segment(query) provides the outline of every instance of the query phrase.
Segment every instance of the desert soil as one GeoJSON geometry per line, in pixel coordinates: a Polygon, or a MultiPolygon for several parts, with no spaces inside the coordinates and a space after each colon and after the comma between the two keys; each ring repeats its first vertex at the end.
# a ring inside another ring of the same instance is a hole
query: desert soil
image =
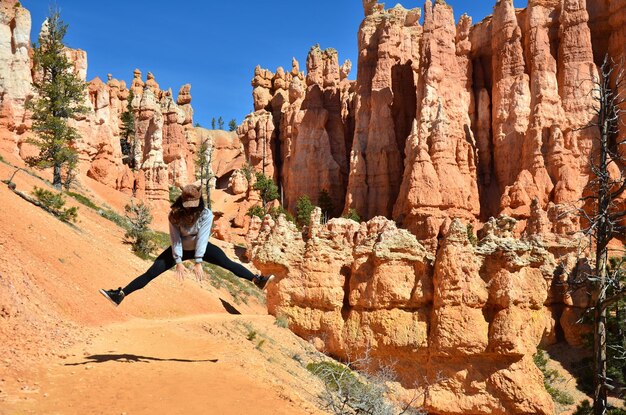
{"type": "Polygon", "coordinates": [[[1,414],[238,414],[309,414],[324,413],[315,407],[315,387],[311,388],[305,383],[312,380],[301,362],[315,358],[315,352],[307,345],[276,326],[272,317],[259,315],[233,315],[218,313],[170,319],[149,320],[138,319],[91,329],[87,342],[79,342],[67,350],[67,354],[41,365],[36,374],[26,379],[4,381],[2,386],[12,391],[3,395],[1,414]],[[250,341],[251,333],[258,333],[250,341]]]}
{"type": "MultiPolygon", "coordinates": [[[[189,278],[181,285],[170,270],[115,308],[98,293],[98,289],[123,286],[151,264],[135,256],[124,242],[124,231],[92,210],[68,198],[68,206],[79,206],[79,222],[69,226],[0,185],[0,415],[32,414],[321,414],[317,399],[322,385],[306,368],[306,363],[324,358],[311,345],[276,324],[274,317],[268,315],[264,304],[253,297],[234,297],[225,289],[189,278]]],[[[86,193],[96,204],[113,208],[120,213],[128,197],[99,189],[97,185],[90,183],[86,193]]],[[[20,171],[14,179],[18,189],[29,194],[34,186],[47,187],[41,179],[20,171]]],[[[14,169],[0,162],[0,179],[8,178],[14,169]]],[[[231,248],[227,253],[236,260],[231,248]]]]}

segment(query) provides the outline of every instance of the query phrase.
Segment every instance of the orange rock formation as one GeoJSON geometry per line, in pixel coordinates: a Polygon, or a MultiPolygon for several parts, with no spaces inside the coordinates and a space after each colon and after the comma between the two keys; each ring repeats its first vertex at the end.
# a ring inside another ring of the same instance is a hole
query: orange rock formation
{"type": "MultiPolygon", "coordinates": [[[[607,52],[617,61],[624,56],[626,0],[529,0],[527,9],[516,9],[512,0],[496,0],[493,14],[474,26],[465,14],[455,23],[452,8],[443,1],[426,0],[424,8],[408,10],[399,5],[387,10],[375,0],[363,0],[365,17],[358,31],[359,59],[356,81],[348,80],[351,62],[340,65],[337,50],[312,47],[303,73],[294,59],[291,71],[256,68],[252,82],[254,109],[233,134],[194,129],[189,85],[182,87],[175,101],[171,91],[162,91],[151,72],[145,82],[137,69],[130,87],[115,79],[91,81],[85,99],[91,111],[74,123],[83,137],[78,143],[82,172],[117,190],[166,204],[169,185],[185,183],[194,177],[193,159],[202,140],[212,147],[216,187],[242,197],[238,208],[216,208],[217,230],[227,239],[227,227],[250,228],[248,235],[249,254],[261,272],[277,274],[278,281],[267,294],[270,313],[289,317],[291,329],[330,354],[345,358],[367,351],[376,359],[396,358],[402,383],[409,388],[420,380],[426,410],[439,414],[550,414],[554,409],[532,357],[538,344],[556,343],[558,331],[571,345],[579,345],[587,328],[576,323],[590,302],[584,287],[570,293],[565,283],[570,276],[582,275],[589,264],[577,260],[571,237],[581,228],[577,218],[568,214],[578,203],[589,178],[588,160],[593,149],[594,130],[582,128],[593,119],[590,86],[607,52]],[[245,212],[258,196],[240,169],[246,160],[282,185],[285,207],[293,212],[298,197],[308,195],[315,203],[321,190],[327,190],[334,205],[333,217],[353,207],[367,222],[361,223],[335,218],[320,226],[318,209],[304,235],[283,218],[250,221],[245,212]],[[135,156],[140,167],[135,173],[123,164],[119,139],[122,113],[126,110],[130,89],[135,95],[132,105],[140,145],[135,156]],[[471,244],[463,223],[483,224],[478,244],[471,244]]],[[[31,98],[30,15],[13,0],[0,1],[0,117],[0,152],[16,160],[34,151],[26,142],[31,124],[23,103],[31,98]]],[[[86,53],[67,50],[80,76],[85,77],[86,53]]]]}
{"type": "MultiPolygon", "coordinates": [[[[180,185],[195,180],[194,156],[199,134],[193,126],[193,110],[191,106],[190,84],[183,86],[176,101],[170,91],[161,90],[153,74],[148,73],[147,80],[143,82],[141,71],[135,69],[134,78],[130,87],[134,94],[132,105],[136,125],[138,145],[134,156],[138,168],[133,172],[124,162],[120,144],[121,116],[127,109],[129,90],[124,82],[109,76],[106,83],[97,78],[89,82],[85,97],[88,112],[72,122],[79,132],[80,138],[74,145],[79,154],[79,168],[80,172],[114,189],[148,199],[158,206],[169,203],[169,186],[180,185]]],[[[13,161],[19,163],[37,150],[27,143],[31,123],[30,117],[24,107],[24,102],[33,97],[30,50],[30,13],[13,0],[0,2],[0,30],[6,32],[1,41],[5,43],[0,48],[0,61],[4,62],[0,71],[0,150],[13,161]]],[[[85,51],[66,49],[67,56],[74,64],[76,74],[85,81],[88,56],[85,51]]]]}
{"type": "MultiPolygon", "coordinates": [[[[577,345],[586,327],[574,323],[588,300],[583,289],[569,295],[565,286],[556,284],[565,269],[570,270],[576,265],[576,247],[547,229],[520,239],[513,237],[517,220],[505,216],[486,222],[477,245],[470,243],[466,226],[455,218],[434,257],[408,230],[398,229],[393,221],[378,216],[360,224],[347,219],[332,219],[325,225],[318,225],[321,213],[318,207],[304,235],[282,216],[275,222],[268,215],[263,223],[256,217],[251,226],[248,241],[253,263],[262,273],[274,273],[279,279],[268,291],[268,307],[271,314],[288,317],[290,329],[332,355],[347,359],[367,353],[377,362],[393,359],[404,386],[425,388],[425,407],[431,414],[553,414],[553,403],[543,386],[543,377],[531,359],[540,343],[551,344],[557,341],[556,326],[562,327],[568,341],[577,345]]],[[[539,228],[542,219],[533,214],[532,225],[539,228]]]]}
{"type": "Polygon", "coordinates": [[[346,80],[333,52],[312,48],[307,59],[306,85],[299,76],[279,70],[276,74],[257,68],[253,82],[256,113],[249,117],[254,126],[239,131],[249,157],[258,157],[258,148],[264,148],[265,168],[283,185],[286,207],[293,212],[296,199],[306,194],[315,202],[321,189],[329,191],[337,210],[354,208],[365,220],[381,214],[414,233],[432,252],[454,217],[479,223],[503,213],[524,221],[529,218],[532,200],[537,199],[540,209],[566,211],[576,206],[589,179],[588,163],[595,131],[581,128],[593,120],[593,101],[589,92],[606,53],[617,59],[623,56],[625,7],[624,1],[530,0],[526,9],[515,9],[512,0],[497,0],[493,14],[474,26],[465,14],[455,23],[451,7],[442,1],[425,1],[423,26],[419,23],[422,9],[405,10],[400,4],[388,10],[375,1],[363,0],[365,18],[359,30],[359,62],[356,82],[346,80]],[[289,83],[289,105],[285,105],[285,82],[289,83]]]}

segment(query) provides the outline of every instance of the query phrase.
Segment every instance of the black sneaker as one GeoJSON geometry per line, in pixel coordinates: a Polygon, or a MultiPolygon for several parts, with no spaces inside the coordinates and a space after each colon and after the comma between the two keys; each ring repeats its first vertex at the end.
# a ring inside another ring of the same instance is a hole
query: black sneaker
{"type": "Polygon", "coordinates": [[[108,290],[100,289],[99,292],[116,306],[117,306],[121,303],[125,296],[124,292],[123,292],[121,286],[120,288],[113,290],[108,290]]]}
{"type": "Polygon", "coordinates": [[[276,277],[273,275],[265,276],[259,275],[254,277],[253,282],[259,289],[264,290],[267,288],[268,284],[269,283],[276,277]]]}

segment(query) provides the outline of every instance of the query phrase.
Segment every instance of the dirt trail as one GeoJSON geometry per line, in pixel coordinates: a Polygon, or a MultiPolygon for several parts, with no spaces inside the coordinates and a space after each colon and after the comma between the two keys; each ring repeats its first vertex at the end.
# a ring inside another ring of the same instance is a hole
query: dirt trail
{"type": "Polygon", "coordinates": [[[77,344],[68,350],[67,357],[54,359],[40,368],[37,375],[28,380],[3,382],[8,391],[0,401],[0,414],[220,414],[313,414],[324,413],[315,408],[316,381],[305,369],[302,362],[316,356],[310,346],[295,337],[285,329],[276,327],[272,316],[213,314],[172,319],[154,320],[136,319],[92,329],[91,341],[77,344]]]}
{"type": "MultiPolygon", "coordinates": [[[[180,285],[172,272],[167,272],[115,308],[98,293],[98,288],[114,288],[145,271],[150,263],[135,256],[123,242],[124,231],[96,212],[68,198],[68,206],[79,206],[79,222],[71,227],[11,192],[4,184],[0,184],[0,415],[35,414],[319,414],[316,399],[321,387],[320,382],[305,369],[306,363],[322,358],[313,347],[286,329],[276,326],[274,318],[267,315],[265,306],[255,298],[189,279],[180,285]]],[[[119,211],[128,198],[119,194],[106,194],[96,189],[86,193],[99,206],[107,205],[119,211]]],[[[20,191],[31,193],[33,186],[49,188],[43,181],[21,171],[14,179],[20,191]]],[[[15,169],[0,162],[0,178],[9,177],[15,169]]],[[[236,258],[230,246],[229,257],[236,258]]]]}

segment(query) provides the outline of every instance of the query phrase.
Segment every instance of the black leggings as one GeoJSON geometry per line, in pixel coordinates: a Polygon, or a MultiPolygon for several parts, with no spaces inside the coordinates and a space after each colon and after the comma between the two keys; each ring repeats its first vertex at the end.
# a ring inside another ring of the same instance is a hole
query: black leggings
{"type": "MultiPolygon", "coordinates": [[[[135,291],[143,288],[152,280],[175,265],[171,247],[163,251],[156,259],[152,265],[146,272],[129,283],[123,290],[124,294],[128,295],[135,291]]],[[[242,265],[230,260],[222,250],[209,242],[206,249],[203,259],[205,261],[217,265],[230,271],[237,276],[251,281],[256,276],[242,265]]],[[[184,250],[182,260],[194,259],[195,251],[184,250]]]]}

